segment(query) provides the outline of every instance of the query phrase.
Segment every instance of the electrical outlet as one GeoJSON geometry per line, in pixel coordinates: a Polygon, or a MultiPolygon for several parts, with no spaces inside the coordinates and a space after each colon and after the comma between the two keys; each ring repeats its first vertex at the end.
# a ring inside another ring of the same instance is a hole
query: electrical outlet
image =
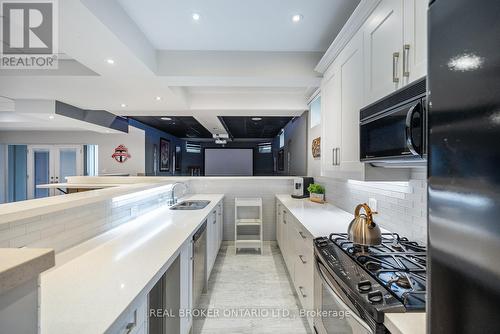
{"type": "Polygon", "coordinates": [[[372,211],[377,211],[377,200],[374,198],[369,198],[369,202],[368,204],[372,211]]]}

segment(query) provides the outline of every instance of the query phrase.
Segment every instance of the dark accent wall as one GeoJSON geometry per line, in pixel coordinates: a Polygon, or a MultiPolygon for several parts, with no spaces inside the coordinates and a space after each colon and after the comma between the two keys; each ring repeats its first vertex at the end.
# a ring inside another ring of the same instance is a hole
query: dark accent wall
{"type": "MultiPolygon", "coordinates": [[[[156,145],[157,155],[159,164],[159,152],[160,138],[164,138],[170,141],[170,159],[171,163],[169,172],[159,172],[159,166],[157,166],[157,176],[166,176],[173,175],[173,170],[175,167],[173,164],[173,156],[175,152],[175,147],[180,145],[183,156],[185,153],[185,141],[179,138],[142,123],[133,119],[129,119],[129,123],[130,125],[145,131],[145,174],[148,176],[155,176],[154,169],[154,145],[156,145]]],[[[174,175],[181,175],[181,171],[176,171],[174,175]]],[[[181,165],[183,164],[181,158],[181,165]]]]}
{"type": "MultiPolygon", "coordinates": [[[[302,115],[291,120],[284,128],[284,171],[277,171],[277,175],[294,176],[303,176],[307,175],[307,144],[308,122],[308,111],[305,111],[302,115]]],[[[279,144],[279,135],[273,139],[273,155],[277,162],[278,153],[280,149],[279,144]]]]}
{"type": "Polygon", "coordinates": [[[186,176],[188,173],[188,168],[191,166],[198,166],[201,168],[202,176],[204,173],[204,161],[203,148],[253,148],[254,152],[253,159],[254,157],[254,176],[270,176],[274,175],[273,166],[273,154],[269,153],[259,153],[258,148],[258,144],[262,142],[269,142],[266,140],[257,142],[229,142],[225,145],[219,145],[212,142],[202,142],[197,144],[201,144],[201,153],[187,153],[184,146],[182,151],[183,157],[182,171],[186,176]]]}

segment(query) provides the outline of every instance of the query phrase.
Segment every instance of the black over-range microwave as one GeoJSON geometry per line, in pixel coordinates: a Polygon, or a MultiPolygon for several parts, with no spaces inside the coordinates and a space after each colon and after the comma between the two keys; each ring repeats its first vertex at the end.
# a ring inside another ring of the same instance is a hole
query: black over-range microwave
{"type": "Polygon", "coordinates": [[[425,77],[375,102],[360,110],[360,160],[364,162],[390,164],[413,164],[418,165],[425,164],[427,156],[426,148],[427,138],[426,77],[425,77]]]}

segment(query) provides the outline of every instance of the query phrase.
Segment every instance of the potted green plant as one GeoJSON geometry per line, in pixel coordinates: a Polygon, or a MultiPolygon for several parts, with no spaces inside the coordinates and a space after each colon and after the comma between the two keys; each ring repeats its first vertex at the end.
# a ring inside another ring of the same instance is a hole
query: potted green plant
{"type": "Polygon", "coordinates": [[[310,195],[310,200],[316,202],[320,203],[324,203],[325,201],[325,188],[319,184],[313,183],[308,186],[307,190],[309,191],[310,195]]]}

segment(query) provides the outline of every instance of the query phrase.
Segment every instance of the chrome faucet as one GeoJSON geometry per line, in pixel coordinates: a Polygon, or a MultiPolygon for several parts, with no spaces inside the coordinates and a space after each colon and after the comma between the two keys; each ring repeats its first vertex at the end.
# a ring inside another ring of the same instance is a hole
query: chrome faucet
{"type": "Polygon", "coordinates": [[[177,182],[173,184],[171,188],[171,196],[169,200],[168,201],[168,205],[173,205],[177,203],[177,199],[175,196],[175,190],[176,186],[181,185],[183,185],[185,190],[184,191],[183,195],[180,197],[184,196],[187,190],[187,186],[185,183],[181,182],[177,182]]]}

